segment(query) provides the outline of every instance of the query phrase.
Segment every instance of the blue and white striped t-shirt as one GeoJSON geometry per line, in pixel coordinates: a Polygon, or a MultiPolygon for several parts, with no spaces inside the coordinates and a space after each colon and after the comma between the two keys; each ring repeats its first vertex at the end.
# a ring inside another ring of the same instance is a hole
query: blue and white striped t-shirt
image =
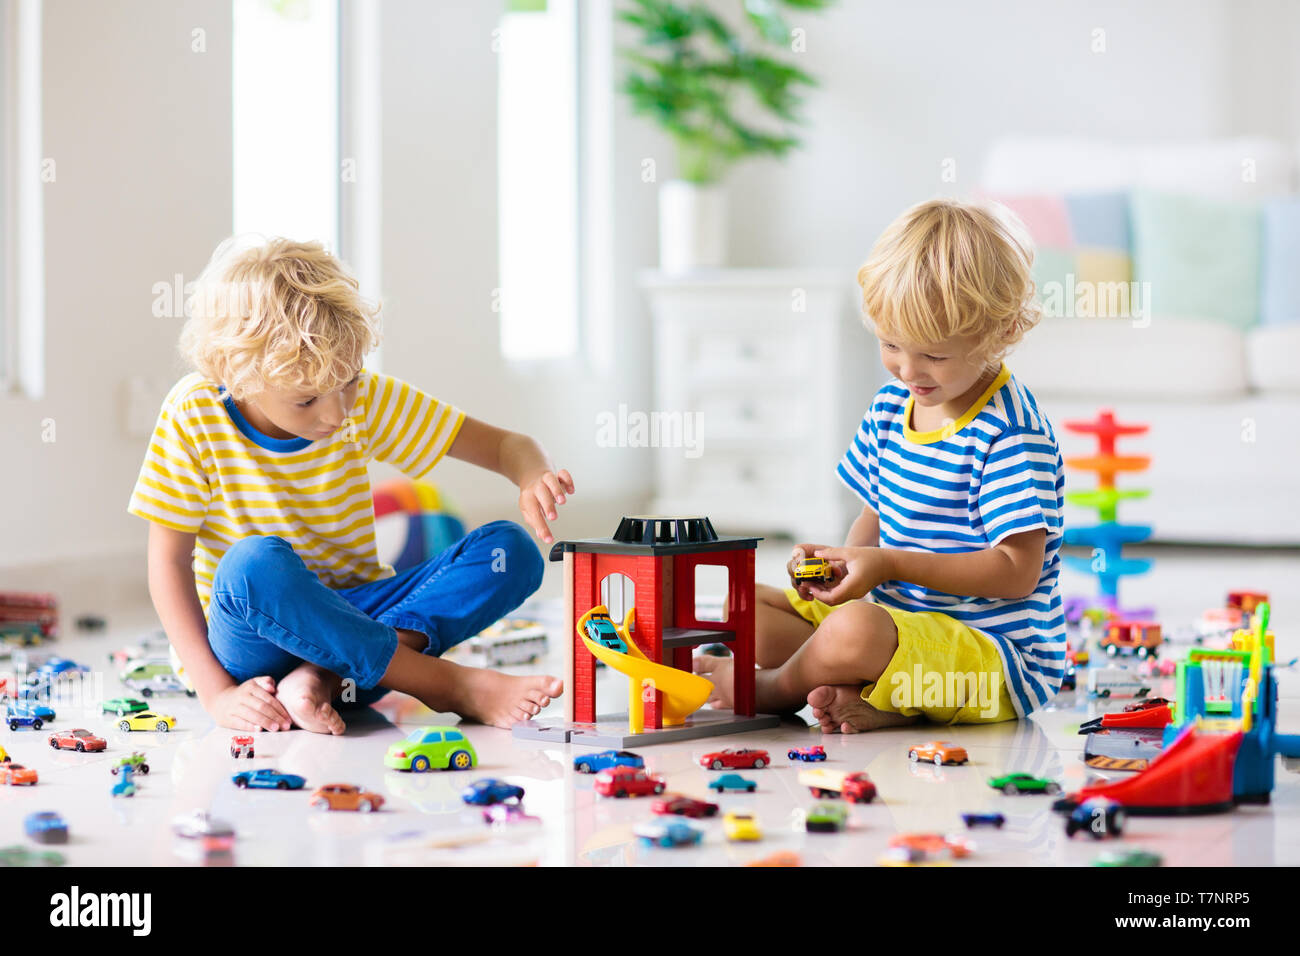
{"type": "Polygon", "coordinates": [[[942,612],[988,635],[997,646],[1004,665],[1008,691],[1018,713],[1025,717],[1058,693],[1064,672],[1065,623],[1058,583],[1063,509],[1063,465],[1054,431],[1032,396],[1003,365],[995,381],[960,419],[935,431],[917,432],[911,428],[912,397],[899,380],[890,381],[877,394],[836,471],[842,480],[879,515],[881,547],[937,553],[965,553],[992,547],[1011,535],[1041,528],[1047,531],[1044,564],[1032,596],[1017,600],[953,595],[903,581],[884,581],[869,596],[878,603],[905,610],[942,612]]]}

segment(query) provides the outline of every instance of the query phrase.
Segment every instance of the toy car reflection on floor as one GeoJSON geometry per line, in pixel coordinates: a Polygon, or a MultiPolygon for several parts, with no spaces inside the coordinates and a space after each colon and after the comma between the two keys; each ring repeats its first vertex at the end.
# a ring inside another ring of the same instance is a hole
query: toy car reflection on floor
{"type": "Polygon", "coordinates": [[[282,773],[274,769],[265,768],[256,770],[240,772],[232,776],[232,781],[238,788],[263,789],[295,790],[303,788],[305,784],[305,778],[298,775],[282,773]]]}
{"type": "Polygon", "coordinates": [[[911,761],[931,761],[936,765],[953,764],[958,765],[967,763],[969,758],[965,749],[946,742],[938,741],[931,741],[916,745],[909,749],[908,756],[911,761]]]}
{"type": "Polygon", "coordinates": [[[721,751],[707,753],[701,756],[698,761],[701,766],[715,770],[726,768],[737,769],[761,769],[770,763],[770,756],[767,750],[746,748],[734,749],[729,748],[721,751]]]}
{"type": "Polygon", "coordinates": [[[573,758],[573,766],[575,771],[579,773],[590,774],[615,766],[625,766],[639,768],[644,768],[644,759],[632,752],[624,750],[620,751],[608,750],[589,754],[583,754],[573,758]]]}
{"type": "Polygon", "coordinates": [[[384,758],[384,766],[391,769],[404,770],[420,773],[433,769],[468,770],[477,764],[476,753],[471,743],[460,730],[450,726],[430,726],[416,729],[400,741],[389,747],[384,758]]]}
{"type": "Polygon", "coordinates": [[[328,784],[317,788],[310,796],[309,806],[317,809],[330,810],[357,811],[367,813],[380,808],[384,803],[384,799],[380,794],[363,790],[357,786],[349,784],[328,784]]]}
{"type": "Polygon", "coordinates": [[[1058,794],[1061,789],[1059,784],[1046,778],[1039,778],[1027,773],[1013,773],[988,779],[989,787],[1000,790],[1007,795],[1027,793],[1044,793],[1050,795],[1058,794]]]}
{"type": "Polygon", "coordinates": [[[528,815],[521,805],[513,803],[500,803],[488,807],[482,811],[484,822],[497,827],[534,826],[541,825],[542,821],[539,817],[528,815]]]}
{"type": "Polygon", "coordinates": [[[633,832],[645,846],[676,847],[701,843],[704,833],[684,820],[674,819],[654,819],[636,824],[633,828],[633,832]]]}
{"type": "Polygon", "coordinates": [[[1082,802],[1074,808],[1066,822],[1066,835],[1071,838],[1076,832],[1086,831],[1096,840],[1122,836],[1125,823],[1125,811],[1119,803],[1104,797],[1093,797],[1082,802]]]}
{"type": "Polygon", "coordinates": [[[461,795],[464,803],[479,806],[487,806],[511,800],[521,802],[525,794],[524,788],[493,778],[486,778],[474,782],[465,788],[461,795]]]}
{"type": "Polygon", "coordinates": [[[662,798],[655,800],[651,805],[651,811],[656,814],[667,815],[677,815],[695,818],[715,816],[719,808],[717,804],[699,800],[678,794],[665,794],[662,798]]]}
{"type": "Polygon", "coordinates": [[[738,774],[725,774],[709,782],[708,787],[720,793],[730,791],[737,791],[754,792],[757,788],[757,783],[749,780],[738,774]]]}
{"type": "Polygon", "coordinates": [[[62,750],[70,749],[79,752],[97,752],[105,750],[107,745],[105,740],[82,728],[57,732],[50,735],[48,742],[52,748],[62,750]]]}
{"type": "Polygon", "coordinates": [[[137,731],[149,731],[168,732],[175,726],[176,720],[175,716],[161,714],[148,710],[145,710],[121,716],[115,725],[117,729],[124,732],[137,731]]]}

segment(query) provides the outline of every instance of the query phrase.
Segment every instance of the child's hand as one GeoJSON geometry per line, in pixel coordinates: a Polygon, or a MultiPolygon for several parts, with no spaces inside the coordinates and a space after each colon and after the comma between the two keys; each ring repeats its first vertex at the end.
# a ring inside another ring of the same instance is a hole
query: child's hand
{"type": "Polygon", "coordinates": [[[821,548],[815,551],[814,556],[828,560],[839,569],[843,569],[837,580],[828,587],[817,583],[809,584],[809,590],[815,598],[825,603],[834,605],[863,597],[879,584],[892,578],[888,553],[884,548],[868,547],[821,548]]]}
{"type": "Polygon", "coordinates": [[[543,542],[550,544],[553,540],[547,521],[557,519],[556,507],[566,501],[566,492],[571,495],[575,490],[573,481],[567,470],[562,469],[557,472],[547,471],[522,484],[519,499],[519,508],[525,520],[543,542]]]}
{"type": "MultiPolygon", "coordinates": [[[[807,543],[796,544],[792,550],[790,559],[787,564],[787,570],[792,586],[804,600],[813,600],[813,595],[807,580],[800,580],[795,577],[795,570],[801,561],[828,547],[824,545],[807,543]]],[[[843,565],[837,565],[833,568],[836,572],[836,583],[843,575],[843,565]]]]}
{"type": "Polygon", "coordinates": [[[253,731],[266,731],[290,730],[292,723],[289,713],[275,695],[276,682],[270,676],[259,676],[222,691],[216,698],[210,712],[217,724],[230,729],[253,731]]]}

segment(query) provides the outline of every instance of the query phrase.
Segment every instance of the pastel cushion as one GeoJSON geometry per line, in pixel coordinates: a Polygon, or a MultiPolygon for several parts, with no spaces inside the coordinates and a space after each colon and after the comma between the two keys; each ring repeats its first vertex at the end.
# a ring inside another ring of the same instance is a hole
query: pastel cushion
{"type": "Polygon", "coordinates": [[[1134,193],[1131,201],[1134,247],[1134,276],[1139,283],[1149,283],[1151,304],[1155,314],[1206,318],[1244,329],[1258,319],[1260,298],[1261,218],[1258,205],[1139,190],[1134,193]]]}
{"type": "Polygon", "coordinates": [[[1263,210],[1263,260],[1261,266],[1261,324],[1270,325],[1300,322],[1300,199],[1293,198],[1267,204],[1263,210]]]}

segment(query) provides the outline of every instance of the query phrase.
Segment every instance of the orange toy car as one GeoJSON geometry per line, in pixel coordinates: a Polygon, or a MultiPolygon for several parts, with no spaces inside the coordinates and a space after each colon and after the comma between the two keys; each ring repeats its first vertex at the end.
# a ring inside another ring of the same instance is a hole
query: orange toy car
{"type": "Polygon", "coordinates": [[[317,809],[355,811],[368,812],[379,809],[384,804],[384,799],[380,794],[363,790],[358,786],[347,784],[327,784],[316,789],[310,796],[309,805],[317,809]]]}
{"type": "Polygon", "coordinates": [[[937,859],[947,854],[956,860],[971,855],[973,847],[969,842],[958,836],[947,836],[935,833],[907,833],[894,836],[890,841],[890,848],[904,848],[926,859],[937,859]]]}
{"type": "Polygon", "coordinates": [[[791,851],[779,851],[768,856],[745,864],[749,867],[802,867],[802,860],[798,853],[791,851]]]}
{"type": "Polygon", "coordinates": [[[1100,646],[1108,655],[1113,657],[1121,653],[1135,653],[1140,658],[1154,657],[1162,640],[1161,626],[1157,623],[1148,621],[1114,620],[1107,623],[1106,631],[1100,642],[1100,646]]]}
{"type": "Polygon", "coordinates": [[[912,746],[908,753],[909,760],[915,762],[923,760],[932,761],[935,765],[954,764],[966,764],[969,759],[965,749],[946,742],[932,741],[912,746]]]}
{"type": "Polygon", "coordinates": [[[38,781],[38,776],[36,771],[25,766],[10,762],[0,763],[0,784],[11,785],[35,785],[38,781]]]}

